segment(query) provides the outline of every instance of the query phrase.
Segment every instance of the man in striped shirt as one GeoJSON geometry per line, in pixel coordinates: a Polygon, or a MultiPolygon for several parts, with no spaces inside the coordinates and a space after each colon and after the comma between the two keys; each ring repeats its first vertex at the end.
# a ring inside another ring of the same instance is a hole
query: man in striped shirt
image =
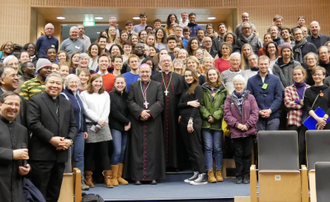
{"type": "Polygon", "coordinates": [[[45,80],[47,76],[51,73],[52,68],[52,64],[49,60],[44,58],[40,58],[37,62],[36,67],[37,76],[34,78],[28,81],[24,82],[24,83],[21,87],[20,94],[24,99],[28,100],[33,96],[37,94],[39,94],[45,91],[45,80]]]}

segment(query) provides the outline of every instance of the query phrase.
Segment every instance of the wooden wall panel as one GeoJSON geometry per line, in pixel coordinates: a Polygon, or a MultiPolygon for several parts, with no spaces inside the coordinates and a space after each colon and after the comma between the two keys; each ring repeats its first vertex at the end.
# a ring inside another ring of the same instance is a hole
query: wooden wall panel
{"type": "MultiPolygon", "coordinates": [[[[68,7],[87,8],[122,8],[133,7],[139,9],[143,12],[143,8],[154,8],[161,11],[161,8],[185,8],[191,10],[199,8],[234,8],[233,17],[226,20],[229,30],[234,29],[236,24],[240,22],[242,12],[249,12],[251,21],[256,25],[261,37],[272,24],[272,19],[275,14],[281,14],[284,18],[283,26],[292,27],[297,26],[297,17],[303,15],[306,17],[308,26],[311,21],[315,20],[319,21],[322,29],[322,33],[330,35],[330,0],[300,0],[298,4],[296,0],[266,0],[261,3],[260,0],[169,0],[79,0],[0,0],[0,45],[6,41],[11,40],[19,44],[23,44],[38,37],[42,28],[46,22],[37,15],[37,20],[35,14],[31,18],[31,8],[36,7],[49,7],[64,8],[68,7]],[[35,34],[36,32],[37,36],[30,36],[35,34]],[[29,30],[27,32],[21,30],[29,30]],[[237,14],[235,11],[237,8],[237,14]]],[[[56,29],[56,35],[60,37],[59,22],[56,29]]]]}
{"type": "Polygon", "coordinates": [[[0,45],[7,41],[11,41],[15,43],[22,44],[26,43],[30,38],[30,9],[28,0],[12,0],[1,3],[0,16],[0,45]]]}

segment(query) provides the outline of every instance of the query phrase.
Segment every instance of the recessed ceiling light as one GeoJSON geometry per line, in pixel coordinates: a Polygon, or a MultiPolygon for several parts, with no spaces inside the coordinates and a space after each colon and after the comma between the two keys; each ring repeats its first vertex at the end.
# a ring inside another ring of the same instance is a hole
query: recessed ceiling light
{"type": "Polygon", "coordinates": [[[139,20],[141,18],[139,17],[133,17],[134,20],[139,20]]]}
{"type": "Polygon", "coordinates": [[[57,19],[62,20],[64,20],[66,18],[62,16],[58,16],[57,19]]]}
{"type": "Polygon", "coordinates": [[[99,16],[94,18],[97,20],[102,20],[103,18],[104,17],[99,16]]]}
{"type": "Polygon", "coordinates": [[[213,20],[217,18],[212,16],[207,18],[209,20],[213,20]]]}

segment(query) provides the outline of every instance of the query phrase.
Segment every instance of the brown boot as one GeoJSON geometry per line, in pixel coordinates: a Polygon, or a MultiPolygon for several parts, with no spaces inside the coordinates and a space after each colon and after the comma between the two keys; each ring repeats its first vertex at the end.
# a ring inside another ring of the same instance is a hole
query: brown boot
{"type": "Polygon", "coordinates": [[[122,178],[123,169],[124,165],[121,163],[119,163],[118,166],[119,166],[118,169],[118,175],[117,179],[119,184],[121,185],[125,185],[129,184],[126,180],[122,178]]]}
{"type": "Polygon", "coordinates": [[[112,176],[111,181],[114,186],[118,186],[119,184],[117,180],[118,169],[118,165],[111,165],[112,176]]]}
{"type": "Polygon", "coordinates": [[[87,185],[91,188],[93,188],[94,187],[92,175],[93,174],[92,171],[85,171],[85,175],[86,185],[87,185]]]}
{"type": "Polygon", "coordinates": [[[112,171],[110,170],[107,170],[103,171],[103,173],[105,186],[109,188],[113,188],[114,187],[111,181],[112,175],[112,171]]]}
{"type": "Polygon", "coordinates": [[[213,183],[215,183],[217,181],[215,177],[214,178],[214,174],[213,170],[209,170],[208,173],[208,182],[213,183]]]}
{"type": "Polygon", "coordinates": [[[221,170],[217,170],[216,173],[216,179],[218,182],[222,182],[223,180],[222,173],[221,175],[221,170]]]}

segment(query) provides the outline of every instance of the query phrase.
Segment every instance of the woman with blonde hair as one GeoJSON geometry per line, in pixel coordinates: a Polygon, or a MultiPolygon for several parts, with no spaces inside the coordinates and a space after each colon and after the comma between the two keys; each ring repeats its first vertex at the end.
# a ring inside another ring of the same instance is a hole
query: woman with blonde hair
{"type": "Polygon", "coordinates": [[[185,71],[185,69],[183,61],[180,59],[174,59],[173,63],[172,64],[172,69],[171,71],[179,74],[183,76],[185,71]]]}
{"type": "MultiPolygon", "coordinates": [[[[208,69],[209,69],[215,66],[215,60],[211,57],[208,57],[204,58],[204,59],[202,63],[202,68],[205,73],[208,69]]],[[[204,76],[204,73],[203,74],[204,76]]]]}
{"type": "Polygon", "coordinates": [[[203,96],[201,102],[200,110],[202,119],[202,136],[204,144],[204,152],[206,168],[208,172],[208,181],[212,183],[224,181],[221,174],[223,154],[222,153],[222,144],[223,134],[221,128],[221,121],[223,117],[224,111],[224,102],[228,92],[223,83],[221,78],[220,73],[216,68],[212,67],[206,71],[206,82],[202,86],[203,92],[203,96]],[[216,171],[215,176],[213,170],[213,155],[216,171]]]}
{"type": "Polygon", "coordinates": [[[249,69],[250,69],[250,67],[248,61],[248,56],[253,53],[253,50],[251,45],[246,43],[246,44],[243,45],[241,51],[241,68],[242,70],[249,69]]]}

